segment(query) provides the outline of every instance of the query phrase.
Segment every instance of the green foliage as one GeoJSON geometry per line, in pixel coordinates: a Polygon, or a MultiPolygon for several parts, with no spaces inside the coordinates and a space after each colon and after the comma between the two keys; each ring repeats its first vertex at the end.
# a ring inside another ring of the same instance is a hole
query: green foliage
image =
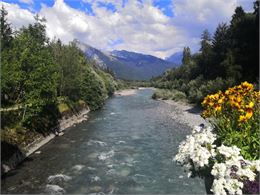
{"type": "Polygon", "coordinates": [[[105,72],[101,71],[97,71],[98,75],[101,77],[104,82],[105,86],[108,96],[109,96],[113,95],[115,91],[116,91],[118,87],[117,83],[113,77],[113,76],[105,72]]]}
{"type": "Polygon", "coordinates": [[[186,95],[182,92],[175,90],[171,90],[159,89],[155,89],[157,90],[153,93],[152,98],[155,99],[169,100],[184,101],[186,100],[186,95]]]}
{"type": "Polygon", "coordinates": [[[191,58],[191,52],[189,47],[184,47],[183,52],[182,64],[188,64],[190,62],[191,58]]]}
{"type": "Polygon", "coordinates": [[[80,94],[83,100],[89,105],[92,110],[95,110],[101,107],[107,97],[107,93],[104,81],[102,79],[96,72],[90,69],[84,72],[82,84],[80,90],[80,94]]]}
{"type": "Polygon", "coordinates": [[[118,86],[114,78],[109,74],[109,70],[101,70],[85,57],[84,53],[78,48],[75,42],[71,42],[67,45],[62,44],[60,40],[50,42],[46,35],[45,19],[36,15],[34,24],[29,24],[28,27],[23,27],[14,34],[12,32],[11,25],[6,21],[7,11],[2,7],[1,12],[1,53],[2,57],[1,68],[1,106],[7,108],[1,110],[3,128],[1,132],[4,141],[8,143],[15,144],[27,143],[30,137],[36,133],[48,134],[52,128],[57,126],[59,120],[63,114],[76,113],[89,106],[93,110],[98,109],[103,105],[106,98],[114,93],[118,86]],[[28,134],[28,140],[25,139],[28,134]]]}
{"type": "Polygon", "coordinates": [[[12,38],[12,33],[13,35],[12,31],[11,26],[7,21],[7,14],[8,14],[4,7],[3,8],[3,4],[2,7],[0,11],[1,16],[0,17],[1,33],[0,32],[1,39],[0,41],[1,45],[0,43],[1,48],[1,52],[5,49],[10,47],[11,46],[12,38]]]}

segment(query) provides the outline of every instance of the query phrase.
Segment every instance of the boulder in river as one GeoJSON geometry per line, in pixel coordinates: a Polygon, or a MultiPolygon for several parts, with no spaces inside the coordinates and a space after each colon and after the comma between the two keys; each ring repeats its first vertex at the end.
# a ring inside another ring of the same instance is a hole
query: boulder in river
{"type": "Polygon", "coordinates": [[[65,194],[66,192],[63,188],[57,185],[52,185],[48,184],[47,186],[46,184],[45,192],[48,194],[53,194],[57,195],[61,194],[65,194]]]}

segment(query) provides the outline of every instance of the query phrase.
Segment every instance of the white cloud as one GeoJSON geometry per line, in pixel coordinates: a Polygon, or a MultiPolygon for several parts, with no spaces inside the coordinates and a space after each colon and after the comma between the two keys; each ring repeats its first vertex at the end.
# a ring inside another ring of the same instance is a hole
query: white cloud
{"type": "MultiPolygon", "coordinates": [[[[122,4],[118,3],[116,6],[117,11],[115,12],[99,6],[97,1],[93,2],[92,8],[94,12],[94,16],[72,8],[67,5],[61,0],[55,2],[54,6],[52,7],[43,6],[40,12],[47,20],[47,32],[50,37],[57,37],[66,42],[68,42],[76,38],[81,41],[103,50],[124,49],[132,51],[155,55],[160,57],[164,57],[182,48],[185,41],[185,33],[179,28],[171,26],[171,19],[163,14],[160,10],[152,5],[151,2],[147,1],[143,4],[135,1],[129,1],[126,6],[122,7],[122,4]],[[116,45],[112,44],[120,39],[120,43],[116,45]]],[[[113,1],[107,0],[105,2],[111,2],[113,1]]]]}
{"type": "Polygon", "coordinates": [[[30,11],[23,9],[22,9],[16,4],[11,4],[2,2],[0,5],[3,5],[8,12],[7,19],[8,17],[8,21],[10,21],[12,25],[12,27],[19,29],[20,28],[23,26],[27,26],[29,24],[34,22],[34,13],[33,15],[30,11]]]}
{"type": "Polygon", "coordinates": [[[174,24],[182,27],[186,29],[186,31],[196,36],[203,30],[207,28],[209,31],[213,32],[219,23],[224,22],[229,23],[236,7],[242,5],[248,12],[248,5],[252,5],[250,6],[253,7],[253,0],[209,0],[198,0],[194,1],[186,0],[172,0],[173,6],[173,11],[175,16],[173,20],[174,24]]]}
{"type": "MultiPolygon", "coordinates": [[[[242,0],[210,0],[198,0],[194,1],[186,0],[173,0],[173,9],[174,17],[172,18],[167,16],[158,8],[153,5],[151,0],[147,0],[142,3],[132,0],[127,1],[123,7],[123,0],[84,0],[92,5],[93,14],[89,14],[83,11],[75,9],[69,6],[62,0],[56,0],[52,8],[43,4],[39,14],[47,18],[47,33],[50,38],[59,38],[66,43],[73,40],[75,38],[99,49],[106,50],[121,49],[155,55],[163,58],[183,49],[184,46],[190,46],[193,50],[198,48],[199,38],[202,31],[206,28],[213,30],[219,22],[230,20],[235,8],[242,0]],[[116,7],[116,12],[109,10],[105,7],[100,6],[99,2],[112,4],[116,7]]],[[[33,22],[33,14],[27,10],[21,9],[18,5],[4,3],[9,13],[8,17],[15,27],[20,27],[33,22]]]]}
{"type": "Polygon", "coordinates": [[[173,20],[175,25],[181,26],[187,30],[187,32],[196,36],[203,30],[207,28],[212,32],[220,22],[228,22],[231,18],[237,5],[237,0],[209,0],[211,1],[205,0],[198,0],[194,1],[186,0],[173,0],[173,11],[175,15],[173,20]]]}

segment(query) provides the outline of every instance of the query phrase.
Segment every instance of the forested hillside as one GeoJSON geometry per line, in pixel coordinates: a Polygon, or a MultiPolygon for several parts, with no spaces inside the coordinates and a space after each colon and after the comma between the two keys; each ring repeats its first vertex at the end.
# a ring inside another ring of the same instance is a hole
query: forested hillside
{"type": "Polygon", "coordinates": [[[254,83],[258,83],[259,75],[259,1],[254,2],[254,12],[250,13],[245,13],[242,7],[237,7],[229,24],[224,23],[220,23],[212,37],[206,29],[202,34],[200,51],[192,56],[189,47],[185,47],[183,51],[183,57],[182,64],[180,67],[167,71],[163,75],[152,80],[153,86],[171,90],[176,89],[184,92],[191,102],[200,102],[208,94],[217,92],[219,90],[225,89],[241,82],[242,81],[248,81],[254,83]]]}
{"type": "Polygon", "coordinates": [[[79,110],[82,108],[89,108],[93,110],[100,108],[108,96],[113,94],[117,86],[115,79],[108,73],[102,70],[91,61],[87,59],[82,51],[78,48],[73,41],[68,44],[64,44],[59,40],[54,40],[50,41],[46,35],[45,20],[36,15],[34,23],[15,32],[7,20],[7,12],[2,6],[1,13],[1,118],[1,141],[13,144],[24,144],[33,140],[34,135],[38,133],[44,134],[48,134],[64,113],[73,110],[79,110]]]}

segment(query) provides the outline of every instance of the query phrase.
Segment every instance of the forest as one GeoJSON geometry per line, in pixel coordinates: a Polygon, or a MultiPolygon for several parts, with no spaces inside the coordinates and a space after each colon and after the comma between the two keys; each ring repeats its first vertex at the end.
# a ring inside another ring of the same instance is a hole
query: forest
{"type": "Polygon", "coordinates": [[[245,81],[253,83],[258,87],[259,73],[259,1],[254,2],[254,12],[250,13],[245,12],[242,7],[237,7],[229,24],[220,22],[212,37],[208,30],[204,30],[201,35],[200,48],[199,52],[192,54],[189,47],[185,47],[183,51],[182,66],[167,71],[161,76],[152,79],[152,85],[157,88],[165,89],[166,90],[161,90],[154,94],[154,98],[172,98],[178,89],[181,93],[181,97],[188,98],[189,101],[195,103],[201,103],[204,97],[208,94],[214,93],[245,81]]]}
{"type": "Polygon", "coordinates": [[[63,114],[69,111],[78,111],[83,107],[88,107],[92,110],[96,110],[102,106],[106,98],[112,95],[114,91],[118,88],[117,82],[109,71],[100,69],[94,62],[86,58],[83,52],[79,49],[74,41],[64,45],[59,39],[50,41],[46,34],[45,19],[35,15],[35,23],[17,30],[12,29],[11,25],[7,19],[7,12],[3,6],[1,9],[1,118],[1,141],[13,144],[25,144],[33,140],[36,134],[46,134],[50,133],[52,128],[56,126],[63,114]]]}

